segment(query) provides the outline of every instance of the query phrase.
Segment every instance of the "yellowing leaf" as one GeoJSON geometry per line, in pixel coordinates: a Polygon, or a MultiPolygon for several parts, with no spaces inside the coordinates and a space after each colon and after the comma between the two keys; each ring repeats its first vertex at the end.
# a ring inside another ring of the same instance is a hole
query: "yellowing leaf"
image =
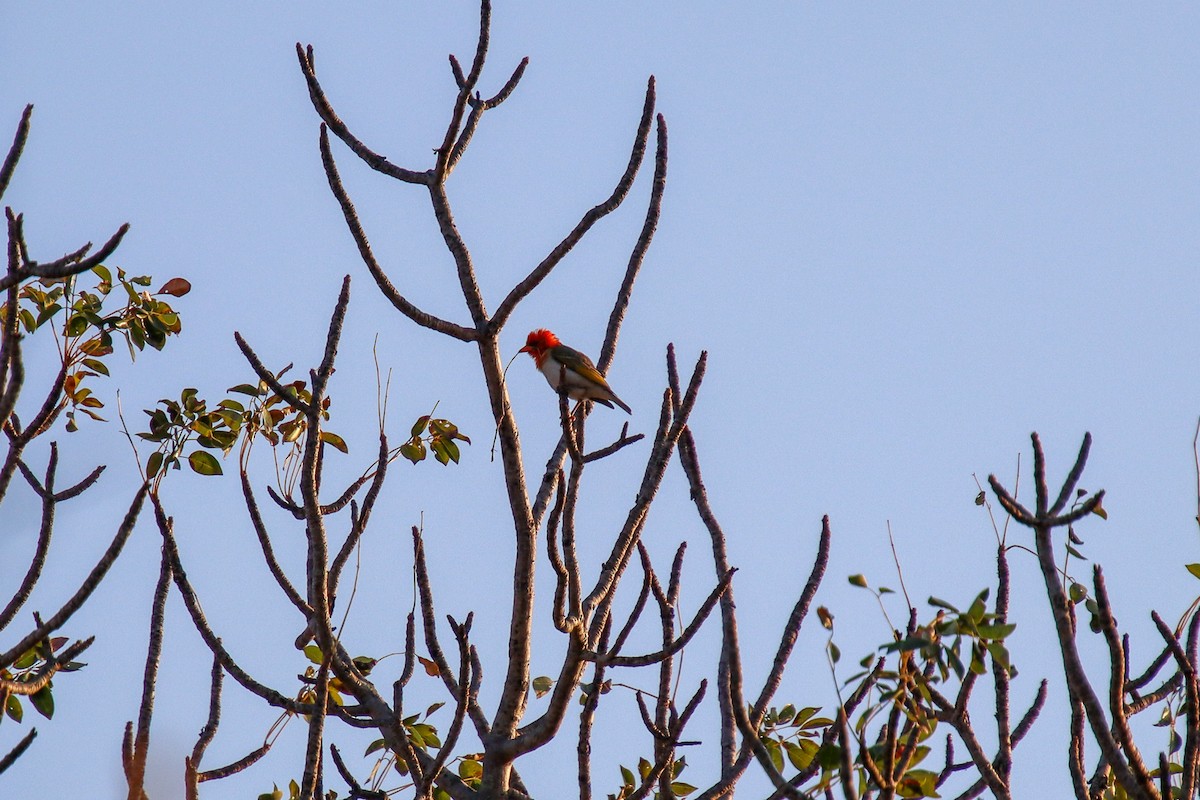
{"type": "Polygon", "coordinates": [[[221,466],[215,457],[208,453],[201,450],[197,450],[188,457],[189,464],[193,471],[202,475],[213,476],[223,474],[221,466]]]}
{"type": "Polygon", "coordinates": [[[338,435],[328,431],[322,431],[320,436],[321,440],[343,453],[348,453],[348,448],[344,440],[338,435]]]}
{"type": "Polygon", "coordinates": [[[819,606],[817,610],[818,617],[823,627],[829,630],[833,630],[833,616],[825,606],[819,606]]]}

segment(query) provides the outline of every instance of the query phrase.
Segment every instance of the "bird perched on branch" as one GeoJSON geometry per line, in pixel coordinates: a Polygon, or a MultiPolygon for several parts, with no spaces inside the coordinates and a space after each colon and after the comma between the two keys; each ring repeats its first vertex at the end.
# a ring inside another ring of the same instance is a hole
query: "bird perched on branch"
{"type": "Polygon", "coordinates": [[[518,352],[529,353],[553,390],[558,391],[561,379],[565,378],[568,397],[577,400],[590,400],[612,408],[614,403],[627,413],[631,413],[631,408],[615,394],[589,357],[563,344],[554,333],[546,329],[538,329],[529,333],[525,346],[518,352]]]}

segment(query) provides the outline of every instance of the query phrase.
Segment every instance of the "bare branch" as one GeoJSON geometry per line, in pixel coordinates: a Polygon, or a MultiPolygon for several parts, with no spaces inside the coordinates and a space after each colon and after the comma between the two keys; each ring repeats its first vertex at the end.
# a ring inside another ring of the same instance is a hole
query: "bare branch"
{"type": "Polygon", "coordinates": [[[1195,794],[1197,777],[1197,761],[1200,756],[1200,735],[1197,730],[1197,710],[1200,705],[1200,682],[1194,660],[1185,651],[1170,629],[1156,612],[1152,612],[1152,619],[1175,659],[1180,671],[1184,676],[1184,684],[1189,707],[1183,759],[1183,770],[1180,797],[1189,797],[1195,794]]]}
{"type": "MultiPolygon", "coordinates": [[[[1097,564],[1093,571],[1100,626],[1109,650],[1110,660],[1109,712],[1112,719],[1112,732],[1128,759],[1129,766],[1144,791],[1152,797],[1154,790],[1154,783],[1134,741],[1124,703],[1124,687],[1127,670],[1123,650],[1112,611],[1102,571],[1097,564]]],[[[1085,438],[1085,447],[1091,441],[1085,438]]]]}
{"type": "MultiPolygon", "coordinates": [[[[310,714],[317,711],[315,706],[299,702],[257,681],[238,665],[222,644],[208,623],[195,592],[183,567],[173,531],[173,522],[157,502],[155,502],[155,516],[171,565],[172,576],[196,629],[224,670],[246,689],[271,705],[301,714],[310,714]]],[[[200,776],[201,781],[209,779],[204,777],[205,773],[200,776]]]]}
{"type": "Polygon", "coordinates": [[[129,769],[127,775],[130,798],[145,797],[144,784],[150,737],[150,726],[153,713],[155,690],[163,640],[166,601],[171,582],[171,569],[169,557],[164,547],[160,560],[160,571],[151,606],[149,637],[143,677],[143,687],[139,710],[136,733],[133,743],[129,769]]]}
{"type": "Polygon", "coordinates": [[[1092,442],[1091,433],[1085,433],[1076,461],[1062,486],[1059,494],[1054,504],[1049,510],[1050,515],[1058,515],[1066,505],[1081,476],[1087,460],[1092,442]]]}
{"type": "Polygon", "coordinates": [[[678,637],[661,650],[640,656],[611,656],[593,652],[585,653],[583,657],[587,660],[602,661],[612,667],[642,667],[658,663],[680,652],[694,636],[731,583],[736,568],[731,568],[698,609],[692,621],[678,637]]]}
{"type": "MultiPolygon", "coordinates": [[[[440,646],[437,635],[434,600],[426,563],[423,543],[420,530],[414,525],[412,531],[414,551],[414,567],[424,628],[424,638],[431,658],[438,667],[441,679],[451,697],[457,702],[468,688],[459,685],[440,646]]],[[[468,709],[477,733],[482,740],[490,732],[490,726],[475,696],[469,699],[468,709]]]]}
{"type": "Polygon", "coordinates": [[[385,157],[374,152],[353,135],[335,112],[327,98],[315,74],[313,51],[311,44],[306,48],[297,42],[296,47],[297,56],[308,87],[310,98],[317,113],[329,128],[362,160],[371,168],[388,176],[407,183],[424,184],[428,182],[431,176],[429,172],[418,172],[393,165],[385,157]]]}
{"type": "Polygon", "coordinates": [[[106,465],[99,465],[90,474],[73,486],[56,493],[54,496],[55,502],[63,502],[74,498],[81,494],[93,485],[99,478],[106,468],[106,465]]]}
{"type": "MultiPolygon", "coordinates": [[[[520,302],[536,288],[574,247],[595,223],[618,208],[629,192],[645,153],[655,102],[655,84],[652,76],[648,82],[642,114],[627,167],[609,198],[587,211],[569,234],[519,283],[508,294],[498,307],[488,325],[489,332],[495,334],[499,332],[520,302]]],[[[603,372],[607,366],[602,354],[599,369],[603,372]]]]}
{"type": "Polygon", "coordinates": [[[437,149],[437,163],[433,172],[433,181],[440,183],[444,182],[449,173],[453,144],[458,135],[466,108],[481,76],[487,53],[490,35],[491,0],[480,0],[480,25],[475,54],[470,73],[464,77],[456,58],[451,55],[450,60],[455,73],[455,77],[459,90],[442,143],[437,149]]]}
{"type": "Polygon", "coordinates": [[[551,511],[546,527],[546,544],[547,556],[556,579],[551,612],[554,627],[561,632],[566,632],[566,611],[568,574],[557,545],[557,539],[559,524],[562,514],[565,496],[564,480],[558,480],[558,490],[555,504],[551,511]]]}
{"type": "MultiPolygon", "coordinates": [[[[484,111],[494,108],[510,97],[529,63],[529,58],[525,57],[518,65],[504,87],[495,95],[487,100],[483,100],[478,93],[468,98],[471,111],[464,126],[455,143],[446,167],[447,172],[452,172],[462,157],[472,138],[484,111]]],[[[461,89],[465,83],[456,59],[451,56],[451,62],[456,71],[456,78],[461,89]]]]}
{"type": "Polygon", "coordinates": [[[346,222],[358,249],[361,258],[371,274],[380,290],[393,306],[416,324],[463,341],[475,341],[478,333],[473,329],[444,320],[422,310],[407,300],[394,286],[376,259],[353,204],[341,181],[329,144],[326,128],[322,124],[320,138],[320,149],[322,160],[329,185],[342,210],[346,222]]]}
{"type": "Polygon", "coordinates": [[[255,372],[275,393],[292,407],[309,417],[316,415],[317,411],[311,405],[300,400],[294,391],[282,384],[275,375],[269,371],[239,332],[235,332],[234,337],[243,354],[255,372]]]}
{"type": "Polygon", "coordinates": [[[218,659],[214,657],[211,673],[210,691],[209,714],[205,724],[202,728],[191,754],[190,761],[194,768],[198,767],[208,746],[214,738],[220,723],[221,705],[221,695],[224,672],[218,659]]]}
{"type": "Polygon", "coordinates": [[[51,632],[59,629],[85,602],[103,579],[119,555],[131,533],[148,491],[148,487],[144,484],[136,494],[122,522],[109,546],[74,594],[56,613],[38,626],[8,651],[0,655],[0,666],[7,666],[11,664],[37,642],[43,639],[51,632]]]}
{"type": "Polygon", "coordinates": [[[37,729],[34,728],[20,740],[15,747],[2,757],[0,757],[0,774],[3,774],[16,760],[20,758],[32,743],[37,735],[37,729]]]}
{"type": "Polygon", "coordinates": [[[665,191],[668,153],[668,138],[665,118],[660,113],[657,117],[657,132],[655,168],[650,195],[642,229],[631,253],[623,280],[609,318],[605,337],[598,364],[601,372],[607,372],[615,355],[615,349],[624,317],[629,305],[633,287],[656,229],[661,213],[662,199],[665,191]]]}
{"type": "Polygon", "coordinates": [[[117,249],[129,228],[129,223],[124,223],[91,257],[83,258],[84,254],[90,250],[92,245],[88,243],[75,252],[51,262],[41,263],[29,261],[19,269],[0,276],[0,292],[33,277],[53,279],[66,277],[84,272],[102,263],[117,249]]]}
{"type": "Polygon", "coordinates": [[[583,460],[584,463],[590,463],[607,457],[645,438],[645,435],[640,433],[632,436],[628,436],[628,422],[624,422],[621,433],[615,442],[605,447],[584,455],[583,460]]]}
{"type": "Polygon", "coordinates": [[[294,606],[299,609],[306,619],[311,615],[311,609],[307,602],[300,595],[286,575],[276,557],[270,537],[263,520],[246,470],[241,468],[240,476],[245,504],[262,551],[266,565],[285,595],[294,606]]]}
{"type": "MultiPolygon", "coordinates": [[[[23,580],[9,601],[0,612],[0,631],[7,627],[30,596],[43,570],[53,530],[55,503],[53,487],[58,459],[57,443],[52,443],[45,479],[45,487],[39,493],[42,498],[42,520],[35,551],[23,580]]],[[[34,478],[30,473],[26,478],[34,478]]]]}
{"type": "MultiPolygon", "coordinates": [[[[832,535],[828,515],[822,517],[822,526],[813,567],[797,602],[794,606],[784,630],[771,670],[755,703],[755,723],[760,720],[782,679],[783,672],[791,655],[801,627],[827,567],[832,535]]],[[[703,504],[708,516],[713,516],[707,505],[706,495],[696,500],[698,505],[703,504]]],[[[699,479],[698,465],[696,463],[696,474],[699,479]]],[[[694,445],[691,449],[694,459],[694,445]]]]}
{"type": "Polygon", "coordinates": [[[640,616],[641,616],[650,593],[654,577],[653,570],[648,553],[643,543],[639,539],[638,544],[638,550],[643,570],[643,582],[637,599],[627,619],[610,648],[604,641],[607,637],[599,637],[602,643],[595,652],[606,656],[595,660],[605,664],[607,657],[619,655],[640,616]]]}
{"type": "Polygon", "coordinates": [[[267,754],[271,748],[272,743],[265,743],[242,758],[225,766],[200,773],[197,777],[197,782],[204,782],[226,778],[243,771],[251,766],[267,754]]]}
{"type": "Polygon", "coordinates": [[[33,105],[28,103],[23,111],[15,133],[13,142],[4,160],[0,166],[0,198],[2,198],[9,184],[28,138],[33,105]]]}

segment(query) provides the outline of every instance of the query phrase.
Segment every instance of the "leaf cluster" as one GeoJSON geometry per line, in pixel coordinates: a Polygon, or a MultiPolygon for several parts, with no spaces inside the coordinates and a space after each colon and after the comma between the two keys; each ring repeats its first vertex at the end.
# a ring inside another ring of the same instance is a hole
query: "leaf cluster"
{"type": "MultiPolygon", "coordinates": [[[[44,328],[52,328],[59,347],[64,373],[64,402],[69,403],[66,428],[71,433],[78,429],[75,414],[77,410],[96,420],[104,421],[96,412],[105,405],[85,383],[86,379],[111,374],[104,358],[112,354],[114,337],[119,335],[125,341],[132,359],[148,345],[161,351],[170,336],[177,335],[183,330],[179,315],[161,296],[181,297],[190,291],[190,283],[182,278],[172,278],[153,294],[146,289],[153,283],[150,275],[130,276],[117,267],[115,281],[111,270],[102,264],[91,268],[91,276],[98,279],[93,286],[81,289],[77,275],[60,278],[41,278],[22,285],[17,295],[17,317],[27,335],[44,328]],[[113,309],[114,297],[125,300],[124,305],[113,309]],[[61,324],[50,326],[57,319],[61,324]]],[[[6,312],[6,304],[0,307],[0,316],[6,312]]]]}
{"type": "Polygon", "coordinates": [[[455,424],[446,419],[434,418],[430,415],[423,415],[415,421],[410,431],[410,438],[399,447],[400,454],[415,465],[426,458],[431,450],[439,463],[446,465],[451,461],[459,464],[460,452],[455,440],[471,443],[470,439],[459,431],[455,424]]]}
{"type": "MultiPolygon", "coordinates": [[[[13,681],[19,684],[30,684],[36,682],[53,664],[57,672],[73,672],[85,667],[84,663],[75,661],[59,664],[53,660],[53,654],[69,641],[67,637],[52,637],[35,644],[23,654],[8,668],[0,669],[0,680],[13,681]]],[[[42,688],[27,696],[30,704],[43,718],[52,719],[55,710],[52,681],[48,681],[42,688]]],[[[7,694],[0,718],[1,723],[5,716],[20,724],[24,717],[24,709],[21,702],[21,694],[15,692],[7,694]]]]}
{"type": "MultiPolygon", "coordinates": [[[[649,777],[654,768],[653,764],[645,758],[640,758],[637,765],[637,776],[634,771],[623,765],[619,766],[622,782],[618,791],[607,795],[608,800],[622,800],[632,796],[649,777]]],[[[696,791],[697,787],[677,779],[687,766],[686,757],[680,757],[672,762],[670,768],[670,796],[680,798],[685,797],[696,791]]],[[[662,800],[665,794],[656,790],[653,794],[654,800],[662,800]]]]}

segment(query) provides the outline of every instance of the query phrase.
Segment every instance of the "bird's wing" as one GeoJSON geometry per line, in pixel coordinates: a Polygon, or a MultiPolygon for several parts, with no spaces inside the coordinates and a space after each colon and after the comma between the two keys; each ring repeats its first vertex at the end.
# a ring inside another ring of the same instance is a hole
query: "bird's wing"
{"type": "Polygon", "coordinates": [[[561,344],[558,349],[560,351],[558,355],[560,360],[569,368],[575,371],[579,376],[592,383],[602,386],[608,386],[604,376],[600,373],[587,355],[561,344]]]}

